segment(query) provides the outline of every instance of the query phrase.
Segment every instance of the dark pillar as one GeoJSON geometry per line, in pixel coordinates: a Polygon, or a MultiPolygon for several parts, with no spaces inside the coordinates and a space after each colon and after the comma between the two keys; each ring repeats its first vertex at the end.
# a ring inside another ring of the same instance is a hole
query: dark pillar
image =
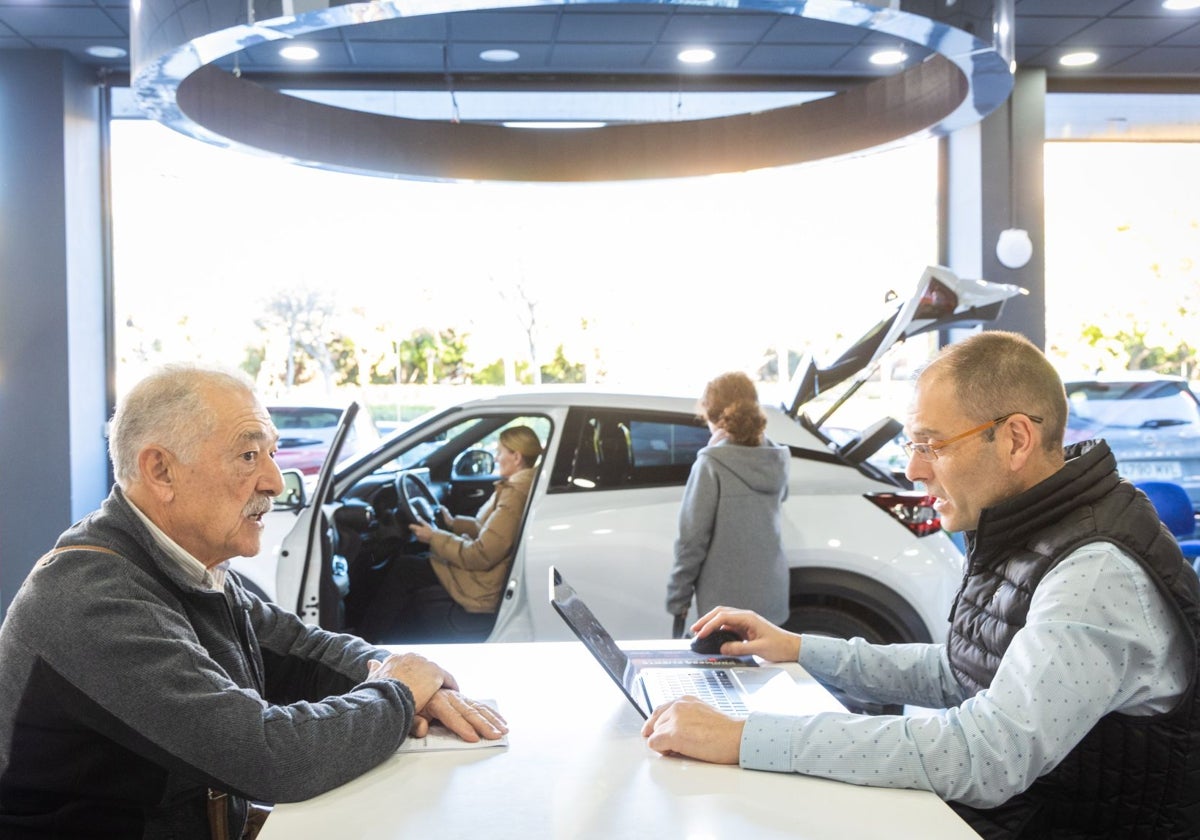
{"type": "Polygon", "coordinates": [[[104,266],[100,94],[96,77],[65,54],[56,51],[0,50],[0,253],[0,608],[6,608],[31,566],[68,524],[99,505],[109,485],[104,430],[108,409],[104,266]]]}
{"type": "Polygon", "coordinates": [[[1018,70],[1012,98],[979,124],[960,130],[943,142],[943,204],[941,260],[962,277],[981,277],[990,281],[1016,284],[1028,290],[1028,295],[1008,301],[1003,316],[988,327],[1019,332],[1044,349],[1046,340],[1045,313],[1045,243],[1043,159],[1046,82],[1043,70],[1018,70]],[[1010,227],[1025,228],[1033,241],[1033,254],[1027,266],[1015,269],[1002,266],[996,255],[996,243],[1001,232],[1010,227]],[[1010,158],[1010,108],[1012,117],[1010,158]]]}

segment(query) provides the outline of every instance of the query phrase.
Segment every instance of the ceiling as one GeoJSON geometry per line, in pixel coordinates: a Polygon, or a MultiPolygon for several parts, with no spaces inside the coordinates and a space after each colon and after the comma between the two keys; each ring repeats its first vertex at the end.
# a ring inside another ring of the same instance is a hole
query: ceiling
{"type": "MultiPolygon", "coordinates": [[[[443,84],[449,79],[466,87],[507,79],[580,87],[590,82],[608,88],[639,76],[680,78],[674,55],[684,43],[703,42],[715,48],[719,59],[689,80],[718,89],[724,84],[770,89],[772,80],[786,73],[795,89],[799,75],[827,85],[841,77],[850,80],[881,72],[866,61],[870,52],[889,43],[884,35],[818,22],[757,13],[717,14],[711,6],[677,7],[648,4],[606,7],[557,6],[415,17],[325,31],[313,39],[322,56],[303,66],[283,61],[268,44],[238,54],[238,70],[251,74],[287,74],[292,86],[300,68],[313,85],[321,75],[333,75],[346,84],[374,85],[384,72],[414,88],[443,84]],[[479,58],[481,50],[506,47],[520,53],[519,60],[492,64],[479,58]]],[[[1167,11],[1158,0],[1017,0],[1015,38],[1018,66],[1045,68],[1051,86],[1117,78],[1145,82],[1200,76],[1200,10],[1167,11]],[[1085,47],[1099,53],[1099,61],[1087,68],[1065,69],[1056,63],[1062,54],[1085,47]]],[[[0,0],[0,49],[63,49],[84,64],[128,74],[129,58],[106,59],[87,54],[90,46],[129,48],[130,0],[0,0]]]]}

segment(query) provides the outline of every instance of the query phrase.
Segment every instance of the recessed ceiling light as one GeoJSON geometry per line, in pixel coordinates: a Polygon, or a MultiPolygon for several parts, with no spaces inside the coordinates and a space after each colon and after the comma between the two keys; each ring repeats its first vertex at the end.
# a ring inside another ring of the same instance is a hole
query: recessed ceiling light
{"type": "Polygon", "coordinates": [[[1164,0],[1161,7],[1168,10],[1190,10],[1200,8],[1200,0],[1164,0]]]}
{"type": "Polygon", "coordinates": [[[699,64],[711,62],[715,59],[715,52],[707,48],[687,48],[680,51],[677,55],[677,59],[681,62],[691,64],[699,64]]]}
{"type": "Polygon", "coordinates": [[[1091,65],[1098,60],[1098,56],[1095,52],[1087,51],[1066,54],[1059,59],[1059,63],[1063,66],[1072,67],[1079,67],[1091,65]]]}
{"type": "Polygon", "coordinates": [[[905,51],[897,49],[885,49],[874,52],[868,60],[873,64],[880,66],[890,66],[903,63],[908,57],[905,51]]]}
{"type": "Polygon", "coordinates": [[[124,57],[128,54],[126,50],[118,46],[104,45],[94,45],[86,48],[85,52],[93,57],[107,59],[115,59],[124,57]]]}
{"type": "Polygon", "coordinates": [[[601,121],[506,121],[501,124],[509,128],[536,129],[550,129],[554,130],[567,129],[584,129],[605,127],[606,123],[601,121]]]}
{"type": "Polygon", "coordinates": [[[318,50],[313,47],[305,45],[291,45],[280,48],[279,54],[283,58],[294,61],[310,61],[315,59],[320,56],[318,50]]]}
{"type": "Polygon", "coordinates": [[[488,49],[483,51],[479,55],[480,59],[491,62],[509,62],[514,61],[520,58],[520,52],[510,49],[488,49]]]}

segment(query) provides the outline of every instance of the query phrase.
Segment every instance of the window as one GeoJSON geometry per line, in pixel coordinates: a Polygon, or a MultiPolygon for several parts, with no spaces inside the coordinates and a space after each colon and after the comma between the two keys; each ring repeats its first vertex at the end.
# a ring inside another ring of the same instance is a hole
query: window
{"type": "Polygon", "coordinates": [[[639,469],[660,466],[690,466],[695,461],[697,450],[707,444],[710,434],[707,428],[676,423],[632,420],[629,424],[634,468],[639,469]]]}
{"type": "Polygon", "coordinates": [[[573,409],[568,419],[557,456],[551,482],[551,492],[599,490],[630,487],[685,485],[698,449],[707,444],[711,433],[696,417],[590,409],[573,409]]]}
{"type": "Polygon", "coordinates": [[[579,184],[447,183],[345,175],[210,146],[143,118],[112,121],[115,382],[118,394],[162,362],[192,360],[246,369],[266,398],[311,389],[324,395],[348,388],[373,411],[395,405],[397,420],[408,406],[434,408],[462,400],[463,384],[513,387],[532,378],[534,347],[542,377],[635,391],[695,394],[716,371],[774,365],[810,350],[819,358],[841,346],[841,332],[861,319],[853,307],[825,307],[813,278],[833,278],[845,298],[876,303],[891,289],[908,288],[937,254],[937,140],[841,160],[703,178],[579,184]],[[721,289],[721,337],[715,342],[710,327],[714,312],[711,288],[721,289]]]}
{"type": "Polygon", "coordinates": [[[1193,326],[1200,303],[1200,223],[1196,199],[1200,186],[1200,94],[1053,94],[1046,97],[1045,196],[1045,281],[1047,350],[1067,377],[1088,378],[1098,373],[1144,368],[1191,378],[1200,363],[1193,326]]]}

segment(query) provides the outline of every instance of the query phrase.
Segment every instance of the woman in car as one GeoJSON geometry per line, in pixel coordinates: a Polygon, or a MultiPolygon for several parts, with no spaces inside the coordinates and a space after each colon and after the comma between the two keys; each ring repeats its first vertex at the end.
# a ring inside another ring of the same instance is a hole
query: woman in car
{"type": "Polygon", "coordinates": [[[699,413],[713,434],[707,446],[699,450],[682,500],[674,564],[669,578],[666,607],[675,618],[674,635],[681,636],[693,595],[700,615],[720,605],[744,607],[782,623],[788,616],[789,574],[781,543],[781,505],[787,494],[790,457],[787,447],[774,444],[764,437],[766,422],[754,384],[744,373],[731,371],[708,382],[699,404],[699,413]]]}
{"type": "Polygon", "coordinates": [[[542,445],[535,432],[527,426],[514,426],[500,432],[496,462],[500,480],[495,483],[495,491],[474,516],[452,516],[445,508],[441,509],[443,529],[422,520],[409,526],[416,539],[430,545],[428,562],[437,580],[457,603],[470,613],[495,613],[507,575],[507,559],[511,554],[530,492],[536,463],[542,452],[542,445]]]}

